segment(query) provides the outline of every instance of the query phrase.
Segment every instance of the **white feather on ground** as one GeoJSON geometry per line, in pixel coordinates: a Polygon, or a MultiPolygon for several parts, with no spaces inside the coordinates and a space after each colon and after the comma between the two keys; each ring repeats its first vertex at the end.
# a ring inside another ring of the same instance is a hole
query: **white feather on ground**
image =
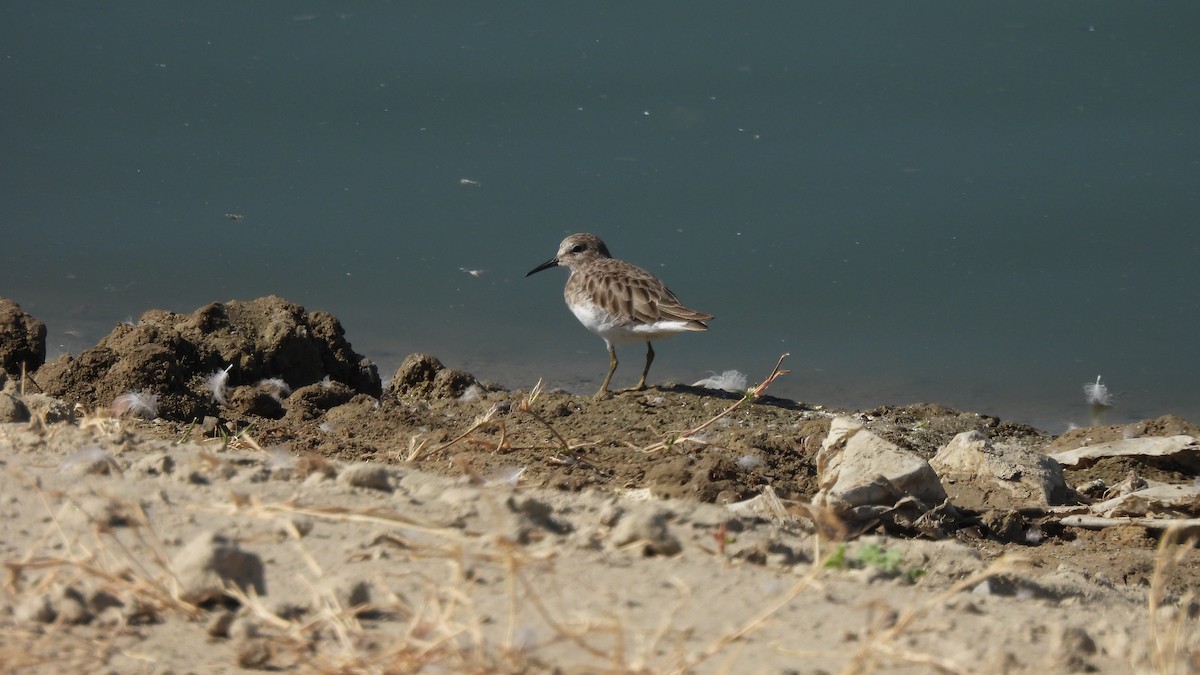
{"type": "Polygon", "coordinates": [[[713,374],[709,377],[696,382],[693,386],[701,386],[711,389],[719,389],[732,392],[742,392],[746,390],[747,382],[747,376],[736,370],[727,370],[720,374],[713,374]]]}
{"type": "Polygon", "coordinates": [[[224,369],[215,371],[207,377],[205,386],[209,391],[214,401],[221,405],[227,404],[227,385],[232,364],[231,364],[224,369]]]}
{"type": "Polygon", "coordinates": [[[110,409],[118,416],[129,414],[148,420],[152,420],[158,417],[158,395],[141,391],[135,392],[131,391],[115,397],[110,405],[110,409]]]}

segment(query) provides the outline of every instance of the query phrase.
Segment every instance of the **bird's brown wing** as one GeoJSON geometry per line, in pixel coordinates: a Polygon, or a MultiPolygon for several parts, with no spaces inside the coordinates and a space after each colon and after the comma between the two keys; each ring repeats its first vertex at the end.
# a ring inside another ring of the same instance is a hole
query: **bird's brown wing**
{"type": "Polygon", "coordinates": [[[684,307],[673,292],[659,279],[645,270],[619,260],[606,260],[607,265],[589,273],[588,291],[597,303],[615,316],[623,320],[651,323],[661,320],[678,320],[693,323],[696,330],[707,328],[702,322],[713,316],[684,307]]]}

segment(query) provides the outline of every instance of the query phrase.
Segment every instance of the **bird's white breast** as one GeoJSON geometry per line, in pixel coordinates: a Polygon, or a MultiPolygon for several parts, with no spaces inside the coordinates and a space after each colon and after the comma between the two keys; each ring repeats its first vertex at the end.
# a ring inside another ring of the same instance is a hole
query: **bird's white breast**
{"type": "Polygon", "coordinates": [[[588,330],[600,336],[610,344],[617,344],[649,341],[665,338],[678,333],[692,330],[686,321],[674,320],[660,320],[653,323],[621,322],[597,305],[590,303],[568,304],[573,314],[588,330]]]}

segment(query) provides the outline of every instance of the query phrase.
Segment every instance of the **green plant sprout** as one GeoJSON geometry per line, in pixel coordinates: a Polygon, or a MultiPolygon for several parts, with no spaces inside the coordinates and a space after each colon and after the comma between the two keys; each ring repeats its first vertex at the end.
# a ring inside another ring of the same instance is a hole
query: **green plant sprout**
{"type": "Polygon", "coordinates": [[[925,575],[925,570],[916,567],[908,568],[903,567],[903,555],[896,549],[888,550],[876,543],[870,542],[859,546],[852,557],[848,557],[845,543],[840,544],[826,560],[824,566],[829,569],[858,569],[875,568],[890,577],[898,577],[911,584],[925,575]]]}

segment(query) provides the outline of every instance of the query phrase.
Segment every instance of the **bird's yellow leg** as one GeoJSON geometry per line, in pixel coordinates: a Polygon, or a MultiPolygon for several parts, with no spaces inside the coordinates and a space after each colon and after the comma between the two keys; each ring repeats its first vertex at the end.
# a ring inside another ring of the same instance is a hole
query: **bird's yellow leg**
{"type": "Polygon", "coordinates": [[[655,354],[651,343],[647,340],[647,353],[645,366],[640,379],[637,385],[626,391],[640,391],[646,389],[646,378],[651,365],[654,359],[655,354]]]}
{"type": "Polygon", "coordinates": [[[608,349],[610,356],[610,367],[606,376],[599,390],[594,396],[595,399],[604,399],[608,394],[608,387],[618,364],[618,360],[613,346],[609,344],[608,349]]]}

